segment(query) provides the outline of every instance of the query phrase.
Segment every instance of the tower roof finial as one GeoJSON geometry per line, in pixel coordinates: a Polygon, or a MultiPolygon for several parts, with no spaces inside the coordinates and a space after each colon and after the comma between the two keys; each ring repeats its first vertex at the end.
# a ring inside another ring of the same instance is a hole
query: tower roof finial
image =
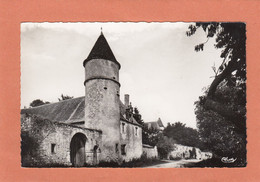
{"type": "Polygon", "coordinates": [[[83,65],[85,68],[85,63],[93,59],[103,59],[111,61],[117,64],[118,64],[120,70],[120,64],[116,59],[102,31],[102,26],[101,28],[101,34],[98,38],[87,58],[87,59],[84,60],[83,65]]]}
{"type": "Polygon", "coordinates": [[[101,33],[103,36],[103,28],[101,26],[101,33]]]}

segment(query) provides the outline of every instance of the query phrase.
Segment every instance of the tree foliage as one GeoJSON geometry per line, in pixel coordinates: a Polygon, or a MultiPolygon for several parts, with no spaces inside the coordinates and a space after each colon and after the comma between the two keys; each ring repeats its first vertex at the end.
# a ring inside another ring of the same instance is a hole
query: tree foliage
{"type": "Polygon", "coordinates": [[[30,103],[30,107],[35,107],[40,106],[45,104],[49,104],[50,102],[47,101],[45,102],[39,99],[37,99],[35,100],[30,103]]]}
{"type": "Polygon", "coordinates": [[[149,128],[144,125],[143,124],[142,133],[142,141],[145,145],[146,144],[153,146],[157,145],[159,140],[159,133],[161,132],[153,128],[149,128]]]}
{"type": "MultiPolygon", "coordinates": [[[[202,103],[201,99],[205,98],[200,96],[200,100],[195,103],[196,107],[195,113],[197,117],[197,124],[202,141],[206,147],[212,151],[218,156],[222,156],[237,159],[234,165],[239,166],[245,165],[246,161],[246,136],[245,119],[240,120],[238,119],[232,121],[228,118],[213,110],[206,109],[202,103]]],[[[216,92],[216,96],[217,100],[220,105],[230,105],[231,107],[234,105],[239,105],[242,100],[238,93],[240,92],[239,88],[233,86],[233,87],[227,85],[227,82],[222,82],[218,87],[216,92]]]]}
{"type": "Polygon", "coordinates": [[[176,142],[175,140],[171,138],[164,135],[163,132],[157,130],[152,128],[148,129],[147,127],[143,127],[142,138],[143,143],[146,144],[153,146],[157,146],[159,156],[161,157],[159,158],[167,158],[168,153],[174,150],[174,145],[176,142]]]}
{"type": "MultiPolygon", "coordinates": [[[[244,23],[198,23],[195,25],[189,25],[189,30],[185,33],[189,36],[194,35],[198,28],[202,28],[205,31],[207,39],[215,37],[216,43],[215,48],[222,50],[220,57],[223,59],[221,64],[218,68],[214,68],[215,72],[215,77],[207,92],[207,96],[204,103],[204,106],[209,109],[214,110],[224,116],[232,119],[243,118],[245,115],[245,110],[238,106],[231,107],[227,105],[224,105],[220,107],[214,103],[215,99],[215,93],[218,86],[222,81],[226,80],[231,85],[235,85],[241,88],[245,98],[246,84],[246,57],[245,55],[246,51],[245,46],[246,36],[245,32],[246,32],[244,23]]],[[[203,50],[203,45],[205,45],[207,41],[206,42],[195,46],[195,51],[199,51],[203,50]]]]}
{"type": "Polygon", "coordinates": [[[143,121],[142,116],[139,111],[137,107],[135,107],[133,111],[133,116],[137,122],[141,125],[143,125],[143,121]]]}
{"type": "MultiPolygon", "coordinates": [[[[215,48],[221,49],[221,55],[222,61],[219,67],[212,66],[215,74],[214,79],[208,89],[203,96],[199,97],[199,101],[195,102],[196,107],[195,112],[200,135],[206,147],[214,152],[215,155],[237,158],[237,159],[233,166],[243,166],[246,162],[246,83],[246,50],[245,48],[246,34],[245,24],[241,23],[198,23],[195,25],[190,25],[189,30],[185,33],[189,36],[193,35],[201,27],[205,33],[207,38],[216,38],[215,48]]],[[[203,51],[206,42],[195,46],[195,51],[203,51]]]]}
{"type": "Polygon", "coordinates": [[[173,145],[176,143],[173,139],[168,137],[164,135],[162,134],[164,133],[160,133],[159,132],[158,137],[157,147],[160,158],[167,158],[167,156],[170,152],[174,150],[175,146],[173,145]]]}
{"type": "Polygon", "coordinates": [[[59,101],[67,100],[68,99],[72,99],[73,97],[74,96],[70,96],[61,94],[61,98],[58,98],[59,101]]]}
{"type": "Polygon", "coordinates": [[[176,143],[188,146],[196,147],[201,148],[199,135],[198,134],[197,130],[194,129],[189,127],[186,127],[185,124],[184,124],[180,122],[177,122],[173,124],[168,123],[167,127],[165,128],[163,132],[165,136],[166,136],[173,139],[176,143]]]}
{"type": "Polygon", "coordinates": [[[142,139],[144,144],[147,144],[153,146],[157,146],[159,154],[161,158],[166,158],[168,153],[173,150],[174,150],[174,144],[181,144],[183,145],[195,147],[202,148],[202,147],[199,136],[197,130],[187,127],[183,123],[179,122],[177,122],[173,124],[168,123],[167,127],[162,131],[152,128],[152,127],[148,129],[148,128],[144,126],[143,129],[142,139]]]}

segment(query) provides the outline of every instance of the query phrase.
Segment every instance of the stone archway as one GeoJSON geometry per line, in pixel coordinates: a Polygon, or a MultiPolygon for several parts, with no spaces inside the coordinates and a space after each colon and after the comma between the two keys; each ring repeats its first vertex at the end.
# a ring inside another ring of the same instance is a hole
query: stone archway
{"type": "Polygon", "coordinates": [[[70,145],[70,156],[71,162],[74,167],[83,167],[85,163],[86,159],[85,152],[85,147],[86,141],[87,139],[85,135],[81,133],[76,133],[72,138],[70,145]]]}

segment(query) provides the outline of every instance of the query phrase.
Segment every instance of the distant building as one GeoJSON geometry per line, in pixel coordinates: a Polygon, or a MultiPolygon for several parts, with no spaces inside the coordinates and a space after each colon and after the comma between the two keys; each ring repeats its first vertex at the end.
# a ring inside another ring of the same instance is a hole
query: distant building
{"type": "Polygon", "coordinates": [[[131,115],[127,113],[129,102],[129,95],[125,95],[125,105],[119,99],[120,94],[119,71],[121,65],[116,59],[102,32],[97,40],[88,57],[84,61],[83,65],[85,69],[85,96],[66,100],[58,102],[21,110],[22,159],[22,166],[39,166],[70,165],[78,167],[86,165],[97,165],[100,161],[113,162],[117,162],[128,161],[134,158],[138,158],[143,154],[142,141],[142,128],[131,115]]]}
{"type": "Polygon", "coordinates": [[[147,129],[152,129],[160,131],[164,130],[164,126],[160,118],[159,117],[157,121],[147,122],[145,122],[144,125],[147,129]]]}

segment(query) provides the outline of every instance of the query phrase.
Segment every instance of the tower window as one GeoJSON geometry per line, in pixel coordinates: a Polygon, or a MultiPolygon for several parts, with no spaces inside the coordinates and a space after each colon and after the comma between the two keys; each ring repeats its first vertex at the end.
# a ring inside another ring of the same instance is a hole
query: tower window
{"type": "Polygon", "coordinates": [[[107,87],[104,87],[105,90],[107,90],[107,87]]]}
{"type": "Polygon", "coordinates": [[[120,152],[119,151],[118,147],[118,143],[116,143],[115,148],[116,153],[120,152]]]}
{"type": "Polygon", "coordinates": [[[121,153],[122,155],[126,155],[126,145],[124,144],[125,145],[121,145],[121,153]]]}
{"type": "Polygon", "coordinates": [[[138,127],[135,127],[135,134],[137,137],[138,131],[138,127]]]}
{"type": "Polygon", "coordinates": [[[55,148],[56,144],[51,144],[51,153],[54,154],[56,153],[56,149],[55,148]]]}
{"type": "Polygon", "coordinates": [[[115,79],[115,77],[112,78],[115,79]]]}
{"type": "Polygon", "coordinates": [[[125,133],[125,123],[122,123],[122,133],[125,133]]]}

